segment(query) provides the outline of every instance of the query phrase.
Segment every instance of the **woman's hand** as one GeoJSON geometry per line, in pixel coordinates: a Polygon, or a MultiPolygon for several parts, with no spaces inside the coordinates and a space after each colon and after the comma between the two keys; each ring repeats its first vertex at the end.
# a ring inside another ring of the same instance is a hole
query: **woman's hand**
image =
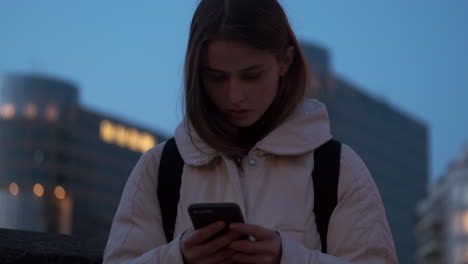
{"type": "Polygon", "coordinates": [[[230,225],[230,230],[237,233],[254,237],[256,241],[246,240],[239,240],[232,242],[229,248],[235,251],[232,257],[232,261],[235,263],[258,263],[279,264],[281,259],[282,249],[281,239],[279,235],[276,231],[254,225],[236,223],[230,225]]]}
{"type": "Polygon", "coordinates": [[[232,255],[234,254],[234,250],[227,248],[232,242],[238,239],[241,235],[232,231],[222,236],[210,240],[211,237],[223,229],[225,225],[224,222],[216,222],[200,229],[183,235],[181,241],[181,250],[184,261],[185,264],[196,264],[201,263],[206,264],[217,263],[232,263],[232,255]]]}

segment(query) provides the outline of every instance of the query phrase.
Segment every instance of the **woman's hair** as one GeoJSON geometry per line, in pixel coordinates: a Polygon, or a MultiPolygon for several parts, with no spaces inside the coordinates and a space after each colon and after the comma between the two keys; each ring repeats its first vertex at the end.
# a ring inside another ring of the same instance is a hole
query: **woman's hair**
{"type": "MultiPolygon", "coordinates": [[[[309,68],[286,16],[277,0],[201,0],[192,20],[185,62],[185,111],[186,117],[200,138],[214,149],[227,155],[236,156],[245,154],[260,140],[287,118],[304,98],[306,90],[309,86],[310,72],[309,68]],[[284,60],[289,46],[294,48],[293,59],[288,71],[279,80],[279,85],[277,94],[271,105],[259,120],[249,127],[245,128],[237,128],[227,122],[220,112],[215,106],[204,89],[201,74],[203,57],[210,42],[216,40],[239,41],[255,48],[268,51],[275,55],[278,60],[284,60]]],[[[188,126],[189,134],[193,141],[192,132],[188,126]]]]}

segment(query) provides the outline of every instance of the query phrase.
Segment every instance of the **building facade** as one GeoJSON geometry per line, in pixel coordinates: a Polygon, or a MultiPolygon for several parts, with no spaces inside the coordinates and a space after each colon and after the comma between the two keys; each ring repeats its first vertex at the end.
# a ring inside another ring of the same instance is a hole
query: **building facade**
{"type": "Polygon", "coordinates": [[[113,117],[84,108],[79,104],[77,88],[68,82],[38,75],[8,75],[1,79],[0,92],[0,227],[36,231],[64,233],[94,238],[97,244],[102,245],[107,237],[111,222],[117,208],[124,185],[131,171],[141,154],[165,138],[160,134],[113,117]]]}
{"type": "Polygon", "coordinates": [[[418,236],[418,247],[417,251],[418,259],[418,263],[430,264],[434,263],[441,264],[464,264],[468,263],[468,144],[459,159],[453,162],[443,176],[431,186],[428,196],[418,204],[417,238],[418,236]]]}
{"type": "Polygon", "coordinates": [[[303,43],[302,46],[309,63],[312,67],[317,81],[311,96],[316,97],[327,105],[331,123],[331,130],[334,137],[353,148],[366,163],[378,187],[385,206],[389,223],[394,239],[400,264],[416,263],[416,248],[415,225],[417,202],[425,196],[428,177],[428,130],[425,124],[379,100],[365,93],[354,85],[342,79],[333,76],[327,51],[314,45],[303,43]]]}

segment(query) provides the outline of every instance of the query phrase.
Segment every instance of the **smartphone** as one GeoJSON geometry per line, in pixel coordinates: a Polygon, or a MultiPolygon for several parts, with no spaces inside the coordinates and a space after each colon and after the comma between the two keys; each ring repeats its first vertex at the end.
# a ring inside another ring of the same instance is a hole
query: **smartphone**
{"type": "Polygon", "coordinates": [[[189,206],[188,211],[189,214],[194,227],[197,230],[212,223],[219,221],[224,221],[226,225],[225,228],[215,235],[213,238],[223,235],[229,231],[229,224],[237,222],[244,223],[244,218],[241,211],[240,207],[235,203],[196,203],[189,206]]]}

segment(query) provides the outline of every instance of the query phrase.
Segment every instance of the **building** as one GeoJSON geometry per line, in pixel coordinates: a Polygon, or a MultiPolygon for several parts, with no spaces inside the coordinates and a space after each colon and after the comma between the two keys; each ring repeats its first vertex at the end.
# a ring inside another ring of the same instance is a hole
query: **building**
{"type": "Polygon", "coordinates": [[[78,89],[72,84],[64,81],[37,75],[6,75],[0,81],[0,227],[38,231],[63,233],[94,238],[99,245],[105,242],[126,181],[132,169],[142,153],[166,138],[162,135],[123,120],[99,113],[81,106],[79,102],[78,89]]]}
{"type": "Polygon", "coordinates": [[[425,196],[428,176],[428,130],[426,125],[405,113],[370,95],[359,89],[354,85],[342,79],[334,77],[330,69],[329,56],[326,50],[311,44],[303,43],[304,53],[313,69],[317,82],[313,96],[318,98],[326,104],[330,115],[332,133],[334,137],[352,147],[363,159],[371,172],[379,190],[386,209],[388,219],[393,235],[400,264],[415,263],[416,259],[416,248],[415,225],[417,202],[425,196]]]}
{"type": "Polygon", "coordinates": [[[418,259],[418,263],[433,264],[431,263],[444,264],[463,264],[468,263],[468,145],[466,145],[463,154],[451,164],[445,174],[436,182],[431,187],[428,196],[418,204],[418,216],[417,227],[418,247],[417,251],[418,259]]]}

